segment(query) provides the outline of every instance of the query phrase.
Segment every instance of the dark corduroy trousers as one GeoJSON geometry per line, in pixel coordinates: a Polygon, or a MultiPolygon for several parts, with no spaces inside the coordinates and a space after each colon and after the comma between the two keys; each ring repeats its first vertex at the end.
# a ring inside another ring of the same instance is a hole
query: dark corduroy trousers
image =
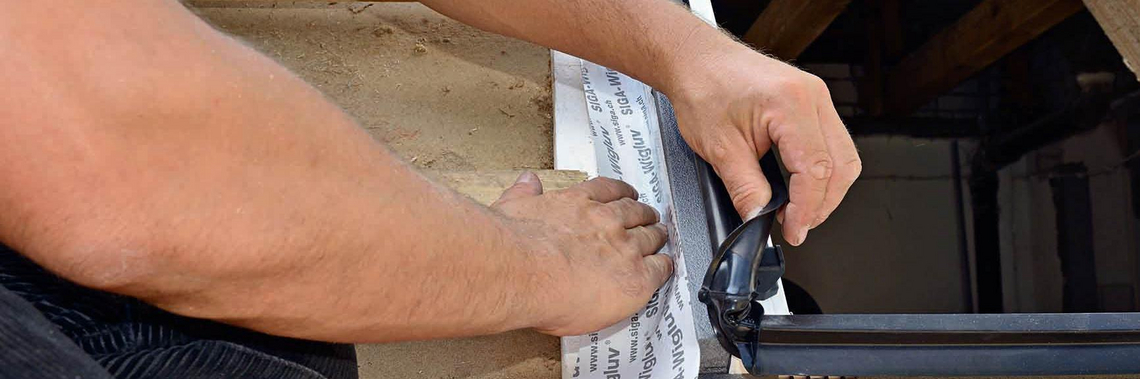
{"type": "Polygon", "coordinates": [[[354,346],[275,337],[214,322],[177,316],[130,298],[84,288],[53,275],[12,250],[0,245],[0,378],[264,378],[333,379],[358,377],[354,346]]]}

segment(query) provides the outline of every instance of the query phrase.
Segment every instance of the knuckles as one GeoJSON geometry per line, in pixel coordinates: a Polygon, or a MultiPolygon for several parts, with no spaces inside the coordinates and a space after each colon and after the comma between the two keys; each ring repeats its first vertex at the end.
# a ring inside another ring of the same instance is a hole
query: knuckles
{"type": "Polygon", "coordinates": [[[726,189],[730,195],[732,202],[737,205],[738,211],[741,215],[745,215],[745,212],[750,212],[754,209],[758,209],[766,205],[771,200],[771,189],[765,190],[753,182],[746,182],[736,181],[729,185],[726,189]]]}
{"type": "Polygon", "coordinates": [[[649,276],[645,268],[638,265],[629,265],[631,266],[618,272],[618,282],[624,294],[631,298],[641,298],[649,289],[650,285],[648,280],[649,276]]]}
{"type": "Polygon", "coordinates": [[[636,210],[636,206],[642,205],[635,200],[631,198],[620,198],[612,203],[617,206],[621,209],[625,211],[631,211],[636,210]]]}
{"type": "Polygon", "coordinates": [[[726,162],[730,160],[731,156],[735,153],[733,149],[729,148],[729,143],[722,138],[712,138],[704,147],[705,158],[711,163],[715,165],[721,162],[726,162]]]}
{"type": "Polygon", "coordinates": [[[804,171],[814,179],[824,181],[828,180],[832,175],[834,164],[833,159],[829,153],[825,151],[819,151],[806,155],[804,171]]]}
{"type": "Polygon", "coordinates": [[[604,204],[593,202],[585,205],[584,208],[586,211],[586,220],[594,224],[603,227],[609,227],[617,224],[618,212],[612,207],[605,206],[604,204]]]}
{"type": "Polygon", "coordinates": [[[825,81],[821,78],[815,75],[808,73],[804,73],[805,78],[804,79],[809,90],[819,91],[824,94],[829,94],[829,90],[825,81]]]}
{"type": "Polygon", "coordinates": [[[616,201],[615,204],[622,214],[617,215],[623,219],[631,217],[643,218],[650,222],[656,222],[657,215],[653,208],[649,206],[631,198],[623,198],[616,201]]]}
{"type": "Polygon", "coordinates": [[[546,193],[553,198],[565,202],[576,203],[589,201],[589,193],[579,186],[576,186],[557,191],[550,192],[546,193]]]}
{"type": "Polygon", "coordinates": [[[828,88],[824,80],[815,75],[798,70],[795,74],[784,76],[776,80],[772,87],[780,97],[789,100],[793,103],[797,103],[804,104],[812,102],[816,97],[823,96],[828,97],[830,96],[828,88]]]}
{"type": "Polygon", "coordinates": [[[856,156],[851,160],[844,165],[844,167],[850,174],[850,180],[853,181],[858,178],[861,174],[863,170],[863,166],[862,162],[860,158],[856,156]]]}
{"type": "Polygon", "coordinates": [[[584,214],[582,220],[585,224],[583,227],[594,230],[599,237],[608,241],[621,243],[625,242],[626,234],[624,228],[616,210],[599,203],[592,203],[584,207],[584,214]]]}

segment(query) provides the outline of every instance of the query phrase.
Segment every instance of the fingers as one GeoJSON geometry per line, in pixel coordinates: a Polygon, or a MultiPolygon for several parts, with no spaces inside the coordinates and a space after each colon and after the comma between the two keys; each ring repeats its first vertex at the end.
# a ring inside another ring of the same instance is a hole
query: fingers
{"type": "Polygon", "coordinates": [[[668,235],[665,226],[661,224],[653,224],[648,226],[641,226],[627,230],[627,233],[634,247],[640,252],[642,256],[653,255],[664,246],[668,239],[668,235]]]}
{"type": "Polygon", "coordinates": [[[759,163],[758,154],[745,146],[729,150],[734,154],[719,157],[715,161],[714,168],[724,184],[738,213],[746,221],[752,219],[770,201],[772,194],[771,187],[763,173],[759,163]]]}
{"type": "Polygon", "coordinates": [[[542,183],[535,173],[529,171],[524,171],[516,180],[514,184],[505,190],[500,197],[492,205],[492,207],[496,206],[503,202],[521,198],[541,195],[543,191],[542,183]]]}
{"type": "Polygon", "coordinates": [[[789,188],[790,202],[784,211],[783,235],[788,242],[796,246],[803,244],[808,232],[819,218],[832,174],[833,161],[828,149],[820,124],[817,112],[812,114],[800,115],[789,122],[779,126],[778,130],[772,130],[772,140],[779,147],[784,164],[790,173],[789,188]]]}
{"type": "Polygon", "coordinates": [[[651,225],[659,222],[659,217],[656,211],[651,207],[630,198],[622,198],[604,205],[611,208],[620,219],[623,227],[627,229],[633,228],[645,225],[651,225]]]}
{"type": "Polygon", "coordinates": [[[644,257],[648,279],[652,285],[653,290],[659,288],[667,282],[671,276],[673,271],[673,262],[670,256],[663,254],[655,254],[644,257]]]}
{"type": "Polygon", "coordinates": [[[633,187],[626,183],[618,180],[602,177],[598,177],[577,185],[570,190],[582,191],[590,200],[592,200],[603,203],[608,203],[623,198],[637,199],[638,193],[633,187]]]}
{"type": "Polygon", "coordinates": [[[643,255],[655,254],[667,241],[668,235],[666,227],[659,223],[659,217],[657,213],[652,207],[629,198],[623,198],[604,205],[609,208],[621,221],[623,227],[627,229],[626,233],[633,248],[643,255]]]}
{"type": "Polygon", "coordinates": [[[833,159],[834,166],[832,170],[832,175],[828,183],[826,193],[820,214],[814,222],[813,227],[821,224],[835,211],[862,170],[862,164],[853,141],[829,99],[820,111],[823,116],[821,126],[827,146],[833,159]]]}

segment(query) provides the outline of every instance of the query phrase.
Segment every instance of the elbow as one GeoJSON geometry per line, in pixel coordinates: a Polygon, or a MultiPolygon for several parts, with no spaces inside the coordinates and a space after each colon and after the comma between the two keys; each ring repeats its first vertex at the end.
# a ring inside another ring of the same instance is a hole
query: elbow
{"type": "Polygon", "coordinates": [[[155,292],[153,280],[156,270],[153,255],[144,251],[128,248],[114,248],[110,249],[82,249],[71,253],[64,276],[76,283],[83,286],[103,291],[137,297],[141,297],[145,294],[155,292]]]}
{"type": "Polygon", "coordinates": [[[157,238],[149,233],[140,237],[120,236],[113,238],[76,233],[77,238],[73,238],[60,251],[55,266],[48,269],[79,285],[97,290],[136,298],[172,313],[190,317],[223,320],[245,320],[262,318],[268,309],[260,302],[252,301],[247,297],[235,295],[245,293],[244,289],[235,287],[235,277],[240,277],[238,270],[219,262],[225,260],[204,252],[204,247],[191,244],[164,243],[165,238],[157,238]]]}
{"type": "Polygon", "coordinates": [[[163,265],[159,254],[136,239],[116,233],[108,233],[102,228],[95,226],[78,226],[58,228],[54,236],[44,236],[39,243],[33,243],[26,255],[53,273],[82,286],[103,291],[138,297],[153,290],[154,280],[163,265]]]}

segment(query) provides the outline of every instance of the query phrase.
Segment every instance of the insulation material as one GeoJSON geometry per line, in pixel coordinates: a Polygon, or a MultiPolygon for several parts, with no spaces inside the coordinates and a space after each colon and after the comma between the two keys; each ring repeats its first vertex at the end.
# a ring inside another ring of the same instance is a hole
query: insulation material
{"type": "Polygon", "coordinates": [[[617,324],[594,333],[562,338],[563,378],[696,378],[699,368],[700,355],[693,319],[688,275],[682,254],[675,253],[676,231],[668,215],[672,214],[667,173],[663,166],[664,159],[656,108],[651,88],[623,74],[587,61],[581,61],[582,76],[591,136],[596,157],[598,175],[625,181],[637,189],[640,201],[655,208],[672,234],[670,241],[659,253],[673,256],[675,272],[672,278],[656,292],[646,306],[635,314],[617,324]]]}

